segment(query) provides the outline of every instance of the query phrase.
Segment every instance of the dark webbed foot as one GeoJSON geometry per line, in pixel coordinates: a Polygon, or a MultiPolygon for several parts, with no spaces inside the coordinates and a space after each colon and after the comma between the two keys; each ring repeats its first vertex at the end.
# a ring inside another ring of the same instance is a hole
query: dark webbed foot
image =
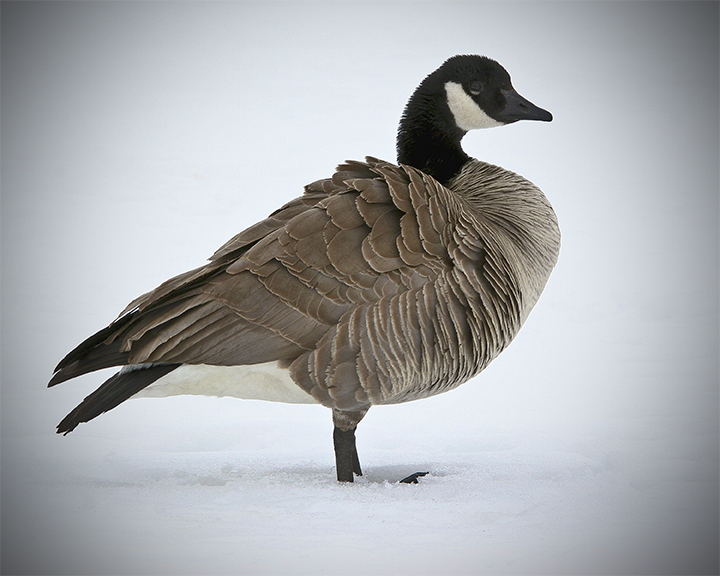
{"type": "MultiPolygon", "coordinates": [[[[347,430],[343,430],[335,426],[333,433],[333,439],[336,461],[337,480],[341,482],[354,482],[354,475],[362,476],[362,472],[356,447],[355,428],[347,430]]],[[[430,472],[416,472],[401,480],[400,483],[413,484],[418,484],[420,477],[426,476],[430,472]]]]}
{"type": "Polygon", "coordinates": [[[354,482],[354,474],[361,476],[362,472],[360,465],[356,447],[355,434],[356,427],[346,431],[344,431],[335,426],[333,434],[333,438],[336,460],[337,480],[343,482],[354,482]]]}
{"type": "Polygon", "coordinates": [[[412,474],[401,480],[400,479],[400,483],[414,484],[418,484],[419,482],[418,478],[422,477],[428,474],[430,472],[417,472],[412,474]]]}

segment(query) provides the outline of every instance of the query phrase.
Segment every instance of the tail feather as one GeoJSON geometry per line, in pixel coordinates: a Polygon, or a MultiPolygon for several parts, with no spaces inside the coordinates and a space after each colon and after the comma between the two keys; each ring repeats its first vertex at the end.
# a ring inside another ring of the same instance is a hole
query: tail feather
{"type": "Polygon", "coordinates": [[[89,337],[66,355],[57,366],[54,374],[47,387],[54,386],[62,382],[93,371],[109,367],[126,365],[128,363],[129,353],[120,351],[121,341],[117,336],[125,327],[132,318],[132,315],[127,315],[109,326],[89,337]]]}
{"type": "Polygon", "coordinates": [[[66,434],[74,430],[79,423],[86,422],[115,407],[176,368],[181,364],[154,364],[149,366],[126,371],[121,371],[113,376],[88,396],[60,422],[57,428],[57,433],[66,434]]]}
{"type": "Polygon", "coordinates": [[[128,362],[128,353],[105,348],[101,350],[103,354],[91,354],[70,364],[56,372],[48,383],[48,387],[52,387],[60,383],[84,374],[109,367],[126,365],[128,362]]]}

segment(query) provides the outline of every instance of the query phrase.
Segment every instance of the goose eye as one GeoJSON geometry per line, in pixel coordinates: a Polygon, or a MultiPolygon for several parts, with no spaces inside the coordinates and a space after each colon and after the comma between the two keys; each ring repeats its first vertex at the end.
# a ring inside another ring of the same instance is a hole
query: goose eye
{"type": "Polygon", "coordinates": [[[478,95],[482,92],[483,88],[483,84],[479,81],[474,81],[469,84],[468,89],[469,87],[469,92],[473,95],[478,95]]]}

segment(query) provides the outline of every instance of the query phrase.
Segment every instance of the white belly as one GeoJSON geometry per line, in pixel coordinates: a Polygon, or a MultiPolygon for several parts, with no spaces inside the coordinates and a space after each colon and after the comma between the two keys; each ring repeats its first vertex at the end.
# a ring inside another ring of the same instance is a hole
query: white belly
{"type": "Polygon", "coordinates": [[[261,364],[238,366],[182,365],[134,395],[133,398],[150,397],[164,397],[178,395],[228,396],[244,399],[254,399],[290,403],[311,404],[318,403],[315,399],[295,384],[287,369],[278,368],[276,361],[261,364]]]}

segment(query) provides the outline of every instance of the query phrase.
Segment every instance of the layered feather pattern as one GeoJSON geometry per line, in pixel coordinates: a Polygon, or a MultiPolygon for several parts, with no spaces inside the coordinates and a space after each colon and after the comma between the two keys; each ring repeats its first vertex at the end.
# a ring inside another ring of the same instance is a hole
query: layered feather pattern
{"type": "Polygon", "coordinates": [[[281,361],[298,385],[325,406],[344,412],[363,411],[373,404],[395,403],[425,397],[453,388],[478,373],[510,343],[538,298],[557,259],[560,238],[555,215],[540,189],[516,174],[476,160],[469,161],[447,187],[414,168],[367,158],[367,162],[347,162],[330,178],[310,184],[303,195],[229,241],[214,254],[207,265],[174,278],[134,301],[114,324],[83,343],[60,363],[52,384],[110,364],[205,364],[225,366],[281,361]]]}

